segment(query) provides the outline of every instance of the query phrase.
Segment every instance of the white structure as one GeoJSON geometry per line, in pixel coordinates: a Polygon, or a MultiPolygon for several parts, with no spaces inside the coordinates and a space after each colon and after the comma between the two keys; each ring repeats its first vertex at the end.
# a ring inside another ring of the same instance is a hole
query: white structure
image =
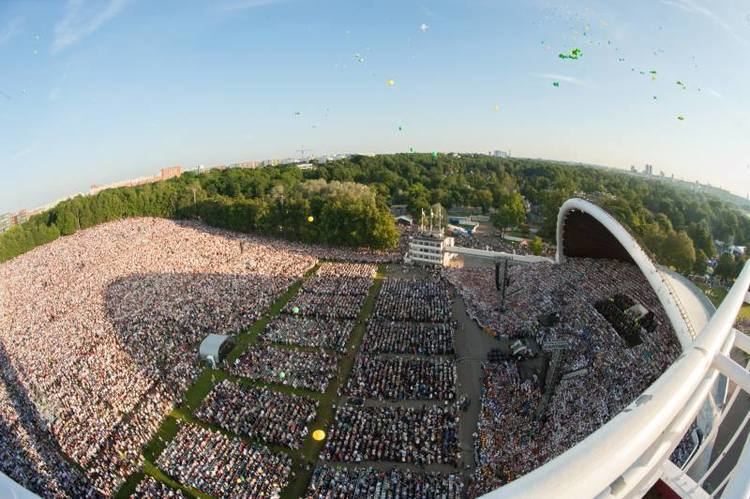
{"type": "MultiPolygon", "coordinates": [[[[732,328],[750,284],[750,264],[747,264],[721,305],[704,327],[696,328],[665,273],[657,269],[631,235],[604,210],[582,199],[572,199],[563,204],[558,217],[557,238],[557,262],[571,256],[611,258],[634,262],[641,269],[658,296],[682,344],[683,354],[642,394],[618,415],[573,448],[526,475],[486,495],[490,498],[641,498],[659,479],[682,497],[699,498],[720,496],[732,499],[747,499],[750,495],[750,441],[746,442],[735,467],[713,491],[704,490],[705,480],[724,457],[725,452],[707,469],[694,470],[692,466],[715,437],[715,429],[732,406],[739,391],[750,392],[750,373],[727,355],[734,346],[750,354],[750,338],[732,328]],[[705,413],[706,406],[713,409],[714,425],[697,454],[684,469],[690,469],[690,475],[670,463],[669,457],[696,418],[705,413]],[[720,402],[721,411],[712,395],[726,385],[723,376],[738,386],[729,403],[720,402]]],[[[736,439],[750,418],[750,414],[734,431],[736,439]]]]}
{"type": "Polygon", "coordinates": [[[209,334],[201,343],[199,349],[199,355],[202,361],[206,362],[210,366],[214,368],[222,362],[225,357],[234,346],[234,342],[231,336],[214,334],[209,334]]]}
{"type": "Polygon", "coordinates": [[[412,237],[409,242],[409,249],[405,259],[406,263],[412,263],[445,266],[453,256],[451,253],[445,251],[447,247],[452,247],[454,243],[454,237],[447,237],[439,229],[434,231],[424,231],[412,237]]]}

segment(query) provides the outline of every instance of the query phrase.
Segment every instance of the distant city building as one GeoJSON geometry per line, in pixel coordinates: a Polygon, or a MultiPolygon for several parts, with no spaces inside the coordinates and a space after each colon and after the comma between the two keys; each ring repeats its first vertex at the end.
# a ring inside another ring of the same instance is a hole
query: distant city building
{"type": "Polygon", "coordinates": [[[0,233],[1,233],[9,229],[12,225],[12,215],[9,213],[4,213],[0,214],[0,233]]]}
{"type": "Polygon", "coordinates": [[[162,181],[172,178],[181,176],[182,170],[181,166],[174,166],[172,167],[162,168],[160,171],[160,176],[162,181]]]}
{"type": "Polygon", "coordinates": [[[133,179],[111,183],[105,185],[101,185],[92,184],[89,191],[89,195],[94,195],[104,190],[109,189],[123,187],[132,187],[161,181],[181,176],[182,170],[182,166],[174,166],[172,167],[162,168],[159,174],[151,177],[140,177],[133,179]]]}
{"type": "Polygon", "coordinates": [[[644,166],[643,173],[644,175],[651,176],[653,175],[653,165],[647,164],[644,166]]]}
{"type": "Polygon", "coordinates": [[[312,163],[299,163],[295,165],[300,169],[303,170],[311,170],[315,168],[315,164],[314,166],[312,163]]]}
{"type": "Polygon", "coordinates": [[[495,150],[490,153],[491,156],[496,157],[505,158],[509,157],[509,153],[505,151],[499,150],[495,150]]]}

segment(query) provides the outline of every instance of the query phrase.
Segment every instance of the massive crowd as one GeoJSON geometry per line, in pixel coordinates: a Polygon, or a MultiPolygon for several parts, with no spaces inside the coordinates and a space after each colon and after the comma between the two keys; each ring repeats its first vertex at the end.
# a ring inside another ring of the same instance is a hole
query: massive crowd
{"type": "Polygon", "coordinates": [[[215,497],[240,498],[279,497],[281,491],[288,483],[292,466],[292,459],[285,454],[275,453],[265,447],[248,445],[239,439],[228,437],[218,432],[207,430],[196,425],[185,424],[157,460],[157,465],[169,475],[183,484],[215,497]]]}
{"type": "Polygon", "coordinates": [[[268,383],[277,384],[316,391],[324,393],[331,379],[336,375],[338,359],[336,355],[321,351],[308,352],[284,349],[267,345],[252,347],[237,360],[231,370],[233,374],[268,383]]]}
{"type": "Polygon", "coordinates": [[[365,295],[349,295],[319,294],[303,292],[299,294],[284,306],[283,311],[288,314],[305,317],[312,316],[342,319],[356,319],[363,304],[365,299],[365,295]]]}
{"type": "Polygon", "coordinates": [[[140,499],[144,498],[151,499],[181,499],[187,497],[182,491],[168,487],[168,486],[148,475],[147,475],[138,484],[134,493],[130,497],[133,499],[140,499]]]}
{"type": "Polygon", "coordinates": [[[520,377],[515,365],[485,366],[484,387],[477,443],[481,463],[472,486],[473,495],[483,493],[535,468],[575,445],[618,413],[660,375],[680,354],[679,344],[664,311],[650,285],[635,265],[616,261],[573,258],[561,265],[543,263],[525,266],[512,266],[505,311],[499,311],[493,273],[485,269],[447,270],[446,274],[466,299],[469,313],[481,324],[497,334],[514,337],[529,336],[542,346],[550,340],[563,340],[569,345],[561,369],[566,372],[586,367],[589,371],[585,375],[561,380],[556,387],[542,419],[538,420],[534,417],[542,396],[538,384],[520,377]],[[653,313],[651,331],[641,330],[641,344],[629,346],[595,307],[596,302],[609,299],[623,294],[653,313]],[[543,327],[540,320],[556,313],[560,321],[543,327]],[[500,426],[506,431],[496,432],[500,426]]]}
{"type": "Polygon", "coordinates": [[[382,319],[401,321],[424,322],[448,322],[452,314],[451,299],[447,283],[441,278],[431,279],[387,279],[381,289],[374,312],[374,317],[382,319]]]}
{"type": "Polygon", "coordinates": [[[355,323],[350,320],[340,320],[318,317],[304,317],[283,314],[272,320],[261,333],[259,337],[260,341],[319,348],[344,352],[355,323]]]}
{"type": "Polygon", "coordinates": [[[265,388],[245,387],[224,379],[214,388],[202,403],[195,416],[236,434],[260,439],[267,443],[281,445],[293,448],[300,448],[303,439],[308,433],[308,425],[315,417],[319,401],[300,396],[283,394],[265,388]]]}
{"type": "Polygon", "coordinates": [[[341,258],[372,261],[393,260],[394,256],[310,246],[231,233],[188,222],[143,218],[107,223],[58,240],[0,265],[0,352],[4,384],[18,389],[0,389],[0,470],[42,496],[112,494],[140,464],[140,449],[152,436],[165,414],[175,405],[199,371],[196,355],[197,344],[208,333],[229,333],[242,330],[256,320],[271,303],[320,258],[341,258]],[[85,470],[83,474],[61,457],[57,447],[85,470]]]}
{"type": "Polygon", "coordinates": [[[357,407],[343,406],[336,409],[333,427],[330,431],[327,442],[319,457],[326,461],[350,462],[373,461],[385,461],[423,465],[440,464],[458,465],[459,455],[457,440],[458,418],[452,408],[439,405],[420,407],[357,407]]]}
{"type": "Polygon", "coordinates": [[[344,395],[361,398],[385,400],[451,400],[455,399],[456,368],[453,360],[439,359],[413,359],[401,357],[387,358],[360,354],[357,359],[347,385],[343,391],[344,395]]]}
{"type": "Polygon", "coordinates": [[[362,351],[367,353],[390,354],[435,355],[448,355],[454,353],[454,338],[457,322],[435,323],[423,323],[370,320],[361,347],[362,351]]]}
{"type": "Polygon", "coordinates": [[[460,476],[456,474],[420,473],[396,469],[381,471],[371,467],[363,468],[339,468],[328,466],[318,466],[314,471],[305,499],[347,499],[351,498],[390,499],[403,498],[408,499],[427,498],[464,499],[464,487],[460,476]]]}

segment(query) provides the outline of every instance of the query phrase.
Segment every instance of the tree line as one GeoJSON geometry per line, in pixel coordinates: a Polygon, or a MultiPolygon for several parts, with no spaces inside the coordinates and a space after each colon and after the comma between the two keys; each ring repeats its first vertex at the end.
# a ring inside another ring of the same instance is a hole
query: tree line
{"type": "Polygon", "coordinates": [[[180,177],[157,183],[106,190],[92,196],[79,196],[62,202],[49,211],[37,215],[0,235],[0,261],[5,261],[56,239],[99,224],[128,217],[146,216],[198,220],[212,226],[243,232],[275,236],[302,242],[381,249],[396,246],[399,235],[387,206],[367,186],[350,182],[328,181],[321,179],[304,180],[299,169],[292,165],[259,170],[215,170],[202,174],[187,172],[180,177]]]}
{"type": "Polygon", "coordinates": [[[566,199],[578,195],[593,199],[628,228],[656,260],[686,273],[705,271],[705,259],[718,256],[713,240],[743,244],[750,243],[750,217],[718,198],[664,181],[656,181],[618,171],[559,162],[516,158],[496,158],[483,155],[427,154],[413,153],[369,156],[356,155],[303,171],[291,165],[253,169],[236,168],[199,173],[187,172],[180,177],[155,184],[106,190],[93,196],[78,196],[0,235],[0,262],[55,239],[98,224],[126,217],[149,216],[197,220],[226,229],[272,235],[305,242],[380,248],[394,247],[399,236],[387,206],[402,203],[417,217],[436,203],[446,208],[471,207],[491,215],[494,223],[503,229],[529,223],[539,226],[541,236],[553,240],[559,208],[566,199]]]}

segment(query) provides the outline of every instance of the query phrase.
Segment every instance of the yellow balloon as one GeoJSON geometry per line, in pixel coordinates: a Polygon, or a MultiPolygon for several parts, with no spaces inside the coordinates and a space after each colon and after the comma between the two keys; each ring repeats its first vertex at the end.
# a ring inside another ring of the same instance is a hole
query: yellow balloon
{"type": "Polygon", "coordinates": [[[321,441],[325,439],[326,435],[325,431],[320,429],[318,429],[313,431],[312,436],[315,441],[321,441]]]}
{"type": "Polygon", "coordinates": [[[395,85],[395,81],[392,79],[391,79],[387,80],[388,87],[389,86],[393,86],[395,85]]]}
{"type": "Polygon", "coordinates": [[[312,223],[314,221],[314,217],[312,216],[308,216],[307,219],[308,222],[312,223]]]}

